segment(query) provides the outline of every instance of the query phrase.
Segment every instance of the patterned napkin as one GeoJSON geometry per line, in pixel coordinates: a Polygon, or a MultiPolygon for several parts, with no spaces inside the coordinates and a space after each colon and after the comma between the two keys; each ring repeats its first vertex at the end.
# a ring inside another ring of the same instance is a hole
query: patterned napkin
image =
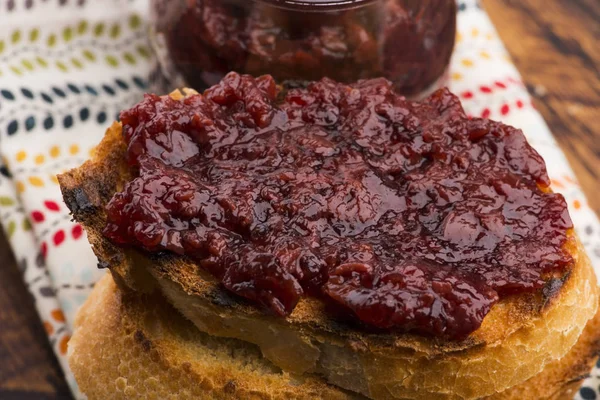
{"type": "MultiPolygon", "coordinates": [[[[53,348],[76,398],[82,398],[67,365],[65,355],[75,313],[103,272],[96,268],[96,261],[81,227],[72,222],[57,185],[56,174],[81,164],[120,110],[135,104],[147,89],[147,80],[153,70],[153,60],[147,40],[147,0],[7,0],[0,2],[0,194],[0,221],[9,240],[26,284],[35,299],[36,306],[53,348]]],[[[459,33],[457,46],[450,71],[451,89],[462,97],[465,109],[472,115],[497,119],[523,129],[531,143],[544,157],[555,188],[566,196],[575,225],[596,267],[600,271],[600,223],[588,205],[575,177],[542,118],[536,111],[516,69],[511,62],[488,17],[475,0],[459,1],[459,33]]],[[[595,370],[578,396],[584,399],[596,399],[600,370],[595,370]]]]}

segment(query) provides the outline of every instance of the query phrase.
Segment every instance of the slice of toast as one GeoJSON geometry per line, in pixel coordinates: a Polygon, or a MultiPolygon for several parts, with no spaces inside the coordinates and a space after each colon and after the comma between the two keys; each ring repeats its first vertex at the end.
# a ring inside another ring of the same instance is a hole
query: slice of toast
{"type": "MultiPolygon", "coordinates": [[[[258,347],[238,340],[212,337],[200,332],[188,321],[183,318],[159,295],[147,295],[127,290],[120,290],[108,273],[98,284],[76,318],[74,335],[69,343],[69,362],[80,388],[91,399],[241,399],[248,400],[271,399],[312,399],[337,400],[362,398],[326,384],[322,379],[311,377],[296,377],[281,371],[261,356],[258,347]]],[[[550,363],[541,373],[527,381],[502,393],[492,396],[490,400],[524,400],[571,399],[590,369],[596,355],[600,329],[600,313],[587,326],[575,346],[560,360],[550,363]]]]}
{"type": "Polygon", "coordinates": [[[146,295],[129,290],[119,290],[108,273],[97,284],[92,293],[76,317],[74,334],[68,345],[69,363],[81,390],[91,399],[168,399],[172,398],[207,399],[333,399],[345,400],[358,399],[363,397],[345,392],[314,377],[295,377],[283,372],[261,356],[260,351],[257,347],[235,339],[217,338],[201,333],[175,310],[160,295],[146,295]]]}
{"type": "Polygon", "coordinates": [[[212,335],[236,338],[259,345],[264,356],[283,369],[297,374],[318,373],[334,384],[376,399],[447,399],[478,398],[495,394],[521,383],[542,371],[546,365],[564,356],[576,342],[588,320],[595,315],[598,302],[598,288],[589,260],[575,237],[567,244],[576,262],[570,274],[562,280],[555,279],[538,295],[531,294],[513,297],[496,304],[485,318],[481,328],[462,341],[457,342],[406,334],[375,334],[358,331],[328,318],[321,303],[313,299],[302,299],[289,318],[274,317],[230,295],[210,276],[187,258],[166,254],[150,254],[115,246],[101,235],[105,224],[105,206],[115,192],[120,191],[132,175],[125,161],[126,146],[121,134],[121,124],[115,123],[109,129],[93,158],[81,167],[59,177],[65,200],[76,220],[84,226],[102,266],[109,267],[119,284],[149,293],[157,284],[169,300],[201,330],[212,335]]]}

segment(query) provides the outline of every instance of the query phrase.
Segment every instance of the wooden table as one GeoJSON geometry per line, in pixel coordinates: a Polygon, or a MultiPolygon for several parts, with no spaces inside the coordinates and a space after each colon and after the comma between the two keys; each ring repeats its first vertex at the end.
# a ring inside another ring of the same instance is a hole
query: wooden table
{"type": "Polygon", "coordinates": [[[600,215],[600,199],[597,186],[600,182],[600,76],[600,1],[593,0],[482,0],[483,4],[490,15],[531,92],[535,98],[535,102],[568,158],[586,194],[591,207],[600,215]]]}
{"type": "MultiPolygon", "coordinates": [[[[600,1],[592,0],[482,0],[536,100],[537,105],[566,153],[595,211],[600,213],[600,198],[597,194],[600,154],[600,61],[597,41],[600,35],[600,1]]],[[[0,237],[0,399],[69,398],[69,393],[59,368],[46,341],[46,336],[36,314],[30,297],[22,283],[5,240],[0,237]]]]}

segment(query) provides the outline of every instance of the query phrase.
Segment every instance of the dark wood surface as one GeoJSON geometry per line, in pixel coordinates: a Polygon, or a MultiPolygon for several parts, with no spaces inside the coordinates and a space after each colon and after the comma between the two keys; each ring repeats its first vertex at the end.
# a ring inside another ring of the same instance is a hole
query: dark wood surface
{"type": "Polygon", "coordinates": [[[586,194],[591,207],[600,215],[600,197],[597,192],[600,181],[600,11],[600,0],[482,0],[484,5],[535,99],[535,103],[547,122],[570,162],[586,194]]]}
{"type": "Polygon", "coordinates": [[[0,232],[0,400],[16,399],[26,400],[31,399],[51,398],[70,399],[69,390],[48,342],[46,334],[37,315],[32,298],[26,289],[4,237],[0,232]]]}
{"type": "MultiPolygon", "coordinates": [[[[568,157],[594,210],[600,214],[600,198],[597,194],[600,160],[600,53],[597,48],[600,37],[600,1],[592,0],[482,0],[536,100],[536,104],[550,126],[568,157]]],[[[0,234],[0,399],[68,398],[68,389],[46,339],[46,335],[37,317],[32,301],[23,284],[4,238],[0,234]]]]}

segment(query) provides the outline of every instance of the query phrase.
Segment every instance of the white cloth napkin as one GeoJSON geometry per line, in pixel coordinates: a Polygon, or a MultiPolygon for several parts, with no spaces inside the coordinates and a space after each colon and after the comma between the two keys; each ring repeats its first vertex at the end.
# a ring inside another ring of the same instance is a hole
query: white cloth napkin
{"type": "MultiPolygon", "coordinates": [[[[147,0],[23,0],[0,2],[0,201],[0,221],[10,242],[25,282],[35,299],[37,308],[53,348],[76,398],[82,398],[67,365],[65,355],[75,313],[103,272],[96,268],[96,260],[80,226],[72,222],[60,194],[55,175],[82,163],[119,111],[136,103],[146,89],[153,62],[147,39],[147,0]]],[[[450,71],[450,88],[461,96],[465,108],[471,115],[489,117],[523,129],[529,140],[545,159],[556,190],[565,195],[577,230],[596,268],[600,270],[600,225],[596,216],[589,207],[572,171],[544,121],[533,107],[530,97],[486,14],[475,0],[459,1],[458,40],[450,71]]],[[[595,369],[578,396],[584,399],[596,399],[599,373],[595,369]]]]}

